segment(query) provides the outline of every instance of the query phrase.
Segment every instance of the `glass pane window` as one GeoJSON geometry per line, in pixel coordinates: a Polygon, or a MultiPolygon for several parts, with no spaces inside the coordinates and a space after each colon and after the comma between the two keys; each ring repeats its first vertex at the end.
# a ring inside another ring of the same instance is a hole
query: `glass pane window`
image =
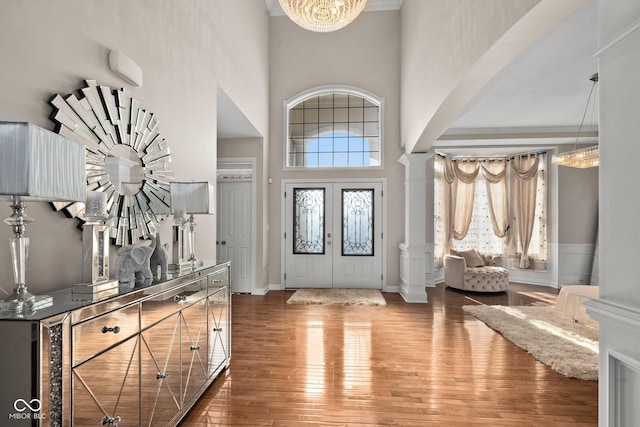
{"type": "Polygon", "coordinates": [[[345,189],[342,192],[342,255],[374,256],[374,189],[345,189]]]}
{"type": "Polygon", "coordinates": [[[286,142],[285,147],[286,168],[357,168],[380,167],[382,163],[382,137],[381,132],[382,100],[355,90],[335,89],[324,89],[320,92],[314,91],[312,95],[299,98],[287,104],[286,142]],[[317,155],[324,152],[328,155],[317,155]]]}
{"type": "Polygon", "coordinates": [[[294,211],[293,232],[293,254],[325,254],[325,248],[324,232],[325,226],[325,190],[321,188],[311,189],[295,188],[293,192],[294,201],[293,206],[294,211]]]}
{"type": "Polygon", "coordinates": [[[486,183],[483,179],[479,179],[476,183],[476,190],[472,217],[468,232],[463,240],[453,240],[454,249],[461,251],[472,249],[476,249],[480,252],[486,255],[499,255],[503,254],[503,240],[493,233],[493,227],[489,207],[486,183]]]}

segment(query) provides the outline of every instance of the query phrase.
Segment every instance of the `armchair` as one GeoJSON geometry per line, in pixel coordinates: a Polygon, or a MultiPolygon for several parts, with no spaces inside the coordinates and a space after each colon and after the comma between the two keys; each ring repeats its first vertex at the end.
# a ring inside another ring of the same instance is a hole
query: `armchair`
{"type": "Polygon", "coordinates": [[[444,256],[444,268],[445,284],[450,287],[463,290],[482,292],[499,292],[506,291],[509,284],[508,271],[504,266],[504,257],[498,257],[484,256],[474,250],[460,252],[452,251],[452,254],[448,254],[444,256]]]}

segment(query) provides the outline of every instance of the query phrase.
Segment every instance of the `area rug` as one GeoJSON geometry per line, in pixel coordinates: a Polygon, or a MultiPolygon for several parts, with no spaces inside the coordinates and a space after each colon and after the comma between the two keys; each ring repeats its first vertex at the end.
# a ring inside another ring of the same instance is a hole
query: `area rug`
{"type": "Polygon", "coordinates": [[[529,353],[535,358],[559,373],[566,376],[586,380],[598,380],[598,329],[574,322],[558,313],[554,307],[465,305],[462,309],[482,321],[491,328],[501,333],[504,337],[529,353]]]}
{"type": "Polygon", "coordinates": [[[287,300],[287,304],[313,304],[336,305],[343,305],[350,306],[354,305],[369,306],[386,306],[386,302],[382,294],[379,290],[371,289],[299,289],[287,300]]]}

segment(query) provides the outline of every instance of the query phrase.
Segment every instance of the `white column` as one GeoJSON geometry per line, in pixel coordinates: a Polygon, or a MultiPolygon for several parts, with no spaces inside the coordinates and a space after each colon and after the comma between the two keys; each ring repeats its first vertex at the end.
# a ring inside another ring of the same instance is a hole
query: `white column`
{"type": "Polygon", "coordinates": [[[637,190],[637,170],[640,147],[638,143],[640,99],[640,4],[637,0],[597,0],[599,49],[597,53],[599,78],[599,138],[600,156],[599,179],[599,298],[585,302],[588,316],[599,322],[599,421],[598,426],[640,425],[640,407],[638,400],[640,385],[640,295],[638,291],[638,238],[637,225],[640,214],[640,201],[637,190]]]}
{"type": "Polygon", "coordinates": [[[432,271],[433,257],[428,255],[430,246],[427,241],[428,230],[427,229],[428,223],[433,227],[432,221],[427,221],[428,213],[428,180],[429,172],[426,164],[433,154],[421,153],[415,154],[404,154],[398,161],[405,166],[405,223],[404,242],[399,245],[400,253],[400,293],[406,302],[417,303],[427,303],[426,282],[426,275],[432,271]]]}

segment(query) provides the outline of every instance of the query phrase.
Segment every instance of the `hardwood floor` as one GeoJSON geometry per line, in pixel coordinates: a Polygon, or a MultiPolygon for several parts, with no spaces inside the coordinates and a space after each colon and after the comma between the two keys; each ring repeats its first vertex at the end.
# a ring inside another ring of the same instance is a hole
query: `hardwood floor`
{"type": "Polygon", "coordinates": [[[385,293],[386,307],[346,307],[285,305],[292,291],[271,291],[265,296],[233,295],[232,357],[230,367],[209,389],[182,423],[182,427],[242,425],[247,426],[475,426],[560,426],[597,425],[597,382],[566,378],[548,368],[461,309],[464,304],[551,305],[555,303],[557,290],[513,283],[507,293],[497,294],[464,293],[442,286],[428,289],[429,304],[406,304],[398,294],[385,293]]]}

